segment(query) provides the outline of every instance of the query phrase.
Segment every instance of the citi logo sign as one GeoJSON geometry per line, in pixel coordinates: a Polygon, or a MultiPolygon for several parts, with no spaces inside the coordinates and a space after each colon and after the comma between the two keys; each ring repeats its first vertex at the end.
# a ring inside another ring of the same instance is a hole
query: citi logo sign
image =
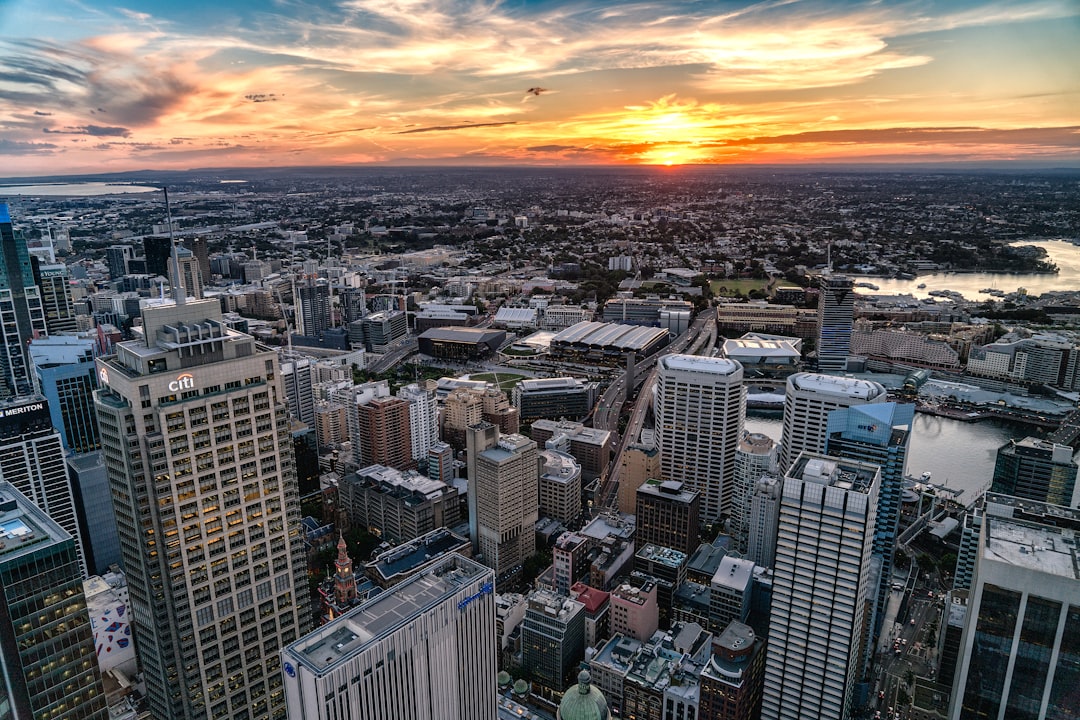
{"type": "Polygon", "coordinates": [[[184,390],[192,389],[195,387],[194,378],[191,373],[181,373],[175,380],[170,382],[168,386],[169,390],[173,392],[178,392],[184,390]]]}

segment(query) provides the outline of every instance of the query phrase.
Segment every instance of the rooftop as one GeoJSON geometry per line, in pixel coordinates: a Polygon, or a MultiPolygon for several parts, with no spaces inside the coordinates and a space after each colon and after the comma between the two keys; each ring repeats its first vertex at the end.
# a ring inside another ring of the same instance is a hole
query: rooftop
{"type": "Polygon", "coordinates": [[[43,543],[54,544],[71,539],[70,535],[65,531],[12,485],[7,482],[0,481],[0,563],[8,563],[35,552],[43,543]]]}
{"type": "Polygon", "coordinates": [[[730,555],[723,558],[712,580],[713,586],[727,587],[742,591],[749,587],[753,579],[755,563],[749,560],[737,558],[730,555]]]}
{"type": "Polygon", "coordinates": [[[810,373],[798,373],[788,378],[788,387],[796,390],[812,392],[824,395],[830,395],[850,399],[873,400],[886,394],[885,388],[879,383],[872,381],[853,378],[810,373]]]}
{"type": "Polygon", "coordinates": [[[737,362],[731,359],[691,355],[673,354],[662,357],[659,362],[662,369],[701,373],[726,376],[734,375],[742,372],[742,366],[737,362]]]}
{"type": "Polygon", "coordinates": [[[636,557],[642,560],[657,563],[672,568],[678,568],[686,563],[687,557],[686,553],[674,549],[651,544],[647,544],[638,552],[636,557]]]}
{"type": "Polygon", "coordinates": [[[409,542],[381,553],[368,565],[386,580],[412,572],[426,564],[448,553],[471,548],[469,540],[456,534],[445,528],[438,528],[409,542]]]}
{"type": "Polygon", "coordinates": [[[787,473],[787,477],[838,488],[851,492],[870,493],[874,478],[880,473],[880,468],[876,465],[810,453],[802,451],[787,473]]]}
{"type": "Polygon", "coordinates": [[[1039,572],[1066,578],[1080,580],[1080,566],[1077,555],[1077,541],[1073,530],[986,515],[985,520],[986,539],[983,554],[984,559],[1008,564],[1039,572]]]}

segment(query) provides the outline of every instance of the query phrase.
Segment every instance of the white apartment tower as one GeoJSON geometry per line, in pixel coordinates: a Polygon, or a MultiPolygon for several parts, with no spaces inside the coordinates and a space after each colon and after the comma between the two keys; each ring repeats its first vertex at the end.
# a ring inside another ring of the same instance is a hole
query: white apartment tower
{"type": "Polygon", "coordinates": [[[536,442],[520,434],[500,435],[498,428],[490,423],[483,422],[467,430],[468,488],[468,501],[470,517],[470,533],[474,547],[486,565],[494,569],[498,580],[511,575],[524,561],[535,553],[535,526],[539,517],[539,483],[540,467],[536,442]]]}
{"type": "Polygon", "coordinates": [[[748,517],[747,548],[745,556],[759,566],[772,568],[774,563],[779,516],[779,509],[782,484],[778,478],[770,476],[763,476],[756,482],[750,498],[750,509],[748,517]]]}
{"type": "Polygon", "coordinates": [[[418,383],[413,383],[400,388],[396,396],[409,402],[409,410],[412,450],[412,458],[417,461],[426,461],[430,448],[439,441],[437,408],[434,392],[428,390],[418,383]]]}
{"type": "Polygon", "coordinates": [[[738,444],[735,455],[735,474],[732,504],[728,526],[737,550],[744,555],[747,551],[748,543],[751,498],[755,487],[762,477],[775,475],[777,471],[778,447],[775,441],[765,435],[758,433],[744,433],[738,444]]]}
{"type": "Polygon", "coordinates": [[[734,491],[735,454],[745,421],[745,390],[742,383],[743,368],[736,360],[675,354],[659,359],[654,405],[656,443],[659,450],[662,479],[683,482],[685,489],[700,492],[702,499],[701,516],[704,523],[730,513],[734,491]]]}
{"type": "Polygon", "coordinates": [[[496,717],[496,675],[497,671],[496,614],[492,570],[455,553],[287,646],[281,654],[289,720],[349,720],[363,718],[408,718],[412,720],[489,720],[496,717]]]}
{"type": "Polygon", "coordinates": [[[118,344],[116,355],[96,360],[100,388],[94,396],[130,595],[131,621],[144,673],[150,712],[158,720],[222,718],[276,719],[285,717],[279,649],[307,631],[308,621],[306,569],[295,468],[286,402],[276,353],[257,345],[253,337],[225,327],[217,299],[187,300],[153,302],[142,310],[142,337],[118,344]]]}
{"type": "Polygon", "coordinates": [[[834,410],[872,403],[883,403],[887,401],[887,392],[881,384],[871,381],[812,373],[797,373],[788,378],[786,387],[780,457],[780,471],[785,471],[800,452],[823,453],[826,447],[828,414],[834,410]]]}
{"type": "Polygon", "coordinates": [[[876,584],[870,568],[880,474],[876,465],[802,452],[784,479],[780,510],[761,718],[765,720],[842,720],[847,717],[854,684],[861,679],[865,647],[864,627],[876,594],[876,584]]]}

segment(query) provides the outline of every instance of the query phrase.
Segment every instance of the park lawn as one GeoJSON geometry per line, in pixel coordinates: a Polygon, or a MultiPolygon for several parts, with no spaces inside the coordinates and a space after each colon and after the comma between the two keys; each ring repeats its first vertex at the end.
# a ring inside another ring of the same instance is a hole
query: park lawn
{"type": "MultiPolygon", "coordinates": [[[[499,388],[506,392],[510,391],[522,380],[527,376],[510,373],[506,373],[498,372],[498,378],[499,388]]],[[[474,380],[488,382],[496,382],[495,373],[478,373],[469,375],[469,380],[474,380]]]]}
{"type": "Polygon", "coordinates": [[[714,296],[733,296],[738,292],[745,296],[753,289],[762,290],[766,287],[767,280],[763,279],[743,278],[727,278],[723,279],[715,279],[710,281],[711,290],[714,296]],[[721,288],[727,289],[721,292],[721,288]]]}

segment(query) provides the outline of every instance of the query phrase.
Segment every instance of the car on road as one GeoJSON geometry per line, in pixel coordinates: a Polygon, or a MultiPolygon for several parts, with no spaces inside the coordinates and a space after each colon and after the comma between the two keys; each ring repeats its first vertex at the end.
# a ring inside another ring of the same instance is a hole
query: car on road
{"type": "Polygon", "coordinates": [[[916,625],[916,620],[915,618],[911,618],[910,623],[912,626],[916,625]]]}

